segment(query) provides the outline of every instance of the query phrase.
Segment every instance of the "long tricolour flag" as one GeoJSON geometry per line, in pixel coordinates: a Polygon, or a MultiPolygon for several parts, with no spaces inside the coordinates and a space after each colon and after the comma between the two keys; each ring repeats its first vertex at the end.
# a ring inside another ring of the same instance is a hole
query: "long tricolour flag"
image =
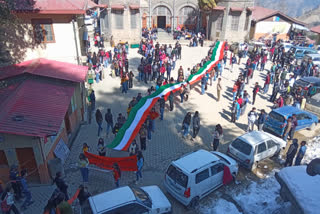
{"type": "MultiPolygon", "coordinates": [[[[118,150],[127,150],[132,142],[135,138],[139,131],[142,125],[145,121],[151,109],[159,99],[164,96],[166,100],[170,93],[180,90],[182,84],[187,85],[187,81],[178,83],[169,84],[162,86],[156,91],[152,94],[148,96],[142,98],[131,110],[128,118],[125,124],[121,128],[118,132],[114,140],[106,147],[118,150]]],[[[213,51],[211,59],[195,74],[189,76],[188,80],[190,84],[194,84],[201,80],[202,76],[213,69],[216,64],[223,58],[225,42],[221,42],[217,41],[213,51]]]]}

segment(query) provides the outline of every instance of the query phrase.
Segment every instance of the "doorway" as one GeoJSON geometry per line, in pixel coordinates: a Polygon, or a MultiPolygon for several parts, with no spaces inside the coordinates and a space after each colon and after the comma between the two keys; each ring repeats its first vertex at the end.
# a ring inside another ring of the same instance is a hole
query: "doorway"
{"type": "Polygon", "coordinates": [[[40,181],[40,179],[37,164],[35,158],[34,151],[33,153],[33,148],[16,148],[16,153],[19,164],[20,170],[25,169],[27,169],[28,175],[27,180],[31,182],[32,183],[39,183],[40,181]]]}
{"type": "Polygon", "coordinates": [[[157,16],[157,27],[160,28],[165,29],[166,27],[166,16],[157,16]]]}

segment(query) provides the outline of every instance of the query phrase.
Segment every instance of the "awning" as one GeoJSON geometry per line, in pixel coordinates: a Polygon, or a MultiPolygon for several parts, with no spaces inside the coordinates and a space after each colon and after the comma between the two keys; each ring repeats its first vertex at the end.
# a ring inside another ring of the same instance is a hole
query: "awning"
{"type": "Polygon", "coordinates": [[[235,7],[231,7],[230,10],[233,12],[241,12],[245,9],[243,8],[235,7]]]}
{"type": "Polygon", "coordinates": [[[292,28],[300,30],[307,31],[309,32],[310,30],[307,28],[301,25],[293,23],[292,26],[292,28]]]}
{"type": "Polygon", "coordinates": [[[114,9],[123,10],[124,9],[124,5],[116,4],[110,6],[112,7],[110,8],[114,9]]]}
{"type": "Polygon", "coordinates": [[[218,10],[222,11],[225,10],[225,7],[221,6],[217,6],[212,9],[214,10],[218,10]]]}
{"type": "Polygon", "coordinates": [[[133,10],[136,10],[140,8],[140,6],[139,5],[131,4],[133,5],[129,5],[129,8],[133,10]]]}

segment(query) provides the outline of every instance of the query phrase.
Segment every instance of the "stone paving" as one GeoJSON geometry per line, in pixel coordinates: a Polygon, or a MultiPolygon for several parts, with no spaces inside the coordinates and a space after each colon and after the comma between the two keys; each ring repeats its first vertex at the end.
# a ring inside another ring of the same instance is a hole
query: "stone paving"
{"type": "MultiPolygon", "coordinates": [[[[252,108],[251,104],[248,105],[245,113],[236,124],[230,123],[230,109],[232,98],[231,90],[234,82],[237,78],[239,73],[239,68],[244,68],[244,58],[240,66],[236,65],[232,74],[229,70],[229,59],[227,66],[222,75],[222,84],[223,90],[220,102],[216,102],[216,81],[211,87],[209,85],[205,95],[200,95],[200,85],[195,85],[192,90],[188,101],[180,105],[180,97],[176,96],[174,111],[170,112],[166,109],[163,121],[157,120],[155,124],[155,131],[152,136],[152,140],[147,142],[147,150],[143,152],[145,163],[142,173],[143,179],[137,186],[154,185],[158,185],[165,192],[162,184],[166,168],[170,162],[189,152],[197,150],[201,148],[206,149],[211,149],[212,133],[216,124],[220,123],[224,129],[224,139],[219,149],[220,151],[225,152],[227,143],[236,137],[244,133],[247,127],[247,114],[252,108]],[[189,111],[193,113],[197,110],[200,112],[201,122],[201,128],[198,136],[195,141],[185,140],[181,137],[181,124],[185,114],[189,111]]],[[[134,88],[129,90],[127,94],[122,94],[120,90],[120,79],[109,76],[110,71],[109,67],[106,72],[105,79],[99,83],[94,83],[93,87],[96,93],[96,108],[100,109],[104,116],[107,108],[111,108],[115,121],[118,113],[126,114],[126,108],[131,99],[140,92],[144,95],[147,93],[147,88],[156,83],[145,84],[134,78],[134,88]]],[[[69,193],[71,196],[82,182],[81,172],[72,165],[78,161],[78,157],[82,150],[82,144],[87,143],[90,147],[90,152],[97,154],[97,141],[98,143],[97,131],[98,127],[94,117],[91,124],[83,125],[80,130],[71,150],[70,156],[65,163],[66,181],[69,186],[69,193]]],[[[88,188],[91,193],[95,194],[116,188],[113,181],[112,173],[90,170],[88,188]]],[[[178,61],[175,71],[172,72],[173,77],[177,77],[177,70],[181,64],[185,70],[199,62],[203,57],[207,55],[208,50],[207,46],[202,48],[198,47],[190,48],[183,45],[182,52],[182,60],[178,61]]],[[[44,187],[35,187],[31,189],[35,199],[40,201],[30,207],[25,213],[29,214],[40,213],[45,204],[47,199],[53,190],[53,186],[46,186],[44,187]]],[[[137,52],[137,49],[130,49],[129,60],[129,70],[133,70],[136,77],[138,76],[137,67],[141,57],[137,52]]],[[[271,103],[267,101],[272,91],[270,87],[268,95],[257,95],[255,108],[260,109],[264,109],[268,112],[270,111],[271,103]]],[[[263,86],[263,79],[266,72],[255,71],[253,80],[245,88],[251,95],[255,81],[263,86]]],[[[166,193],[173,207],[173,213],[193,213],[193,211],[188,211],[168,194],[166,193]]],[[[133,172],[123,172],[120,185],[134,185],[135,175],[133,172]]],[[[107,156],[116,157],[128,156],[128,152],[116,151],[108,149],[107,156]]],[[[299,133],[307,137],[311,137],[315,133],[306,130],[299,133]]],[[[103,136],[106,144],[110,143],[114,136],[107,138],[103,132],[103,136]]],[[[270,63],[265,68],[270,69],[270,63]]],[[[103,126],[105,131],[106,124],[105,121],[103,126]]],[[[137,141],[139,144],[139,139],[137,136],[137,141]]],[[[78,214],[78,209],[74,212],[78,214]]]]}

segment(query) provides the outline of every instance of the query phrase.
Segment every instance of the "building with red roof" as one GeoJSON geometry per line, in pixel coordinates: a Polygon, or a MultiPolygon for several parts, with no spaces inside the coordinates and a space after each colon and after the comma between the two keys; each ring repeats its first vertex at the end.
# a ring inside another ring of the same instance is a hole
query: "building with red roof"
{"type": "Polygon", "coordinates": [[[261,39],[273,39],[273,36],[276,35],[276,39],[288,40],[290,31],[297,29],[298,30],[309,30],[305,27],[305,23],[286,15],[279,11],[261,7],[256,5],[253,9],[251,26],[250,35],[250,39],[256,40],[261,39]]]}
{"type": "Polygon", "coordinates": [[[87,9],[99,7],[93,1],[89,0],[16,0],[12,0],[13,2],[11,9],[16,18],[19,19],[19,25],[13,25],[9,22],[4,27],[8,36],[3,37],[8,40],[2,44],[6,44],[4,52],[9,53],[5,60],[0,60],[7,62],[3,64],[17,63],[33,59],[42,58],[80,64],[82,64],[82,56],[85,56],[83,36],[87,30],[84,22],[87,9]]]}
{"type": "Polygon", "coordinates": [[[18,165],[20,169],[28,169],[28,180],[34,182],[49,183],[50,177],[48,162],[56,157],[65,158],[68,150],[68,146],[84,119],[85,105],[85,98],[84,83],[88,69],[86,66],[81,66],[69,63],[40,58],[0,68],[0,110],[0,152],[0,179],[4,181],[8,181],[9,171],[10,166],[14,164],[18,165]]]}

